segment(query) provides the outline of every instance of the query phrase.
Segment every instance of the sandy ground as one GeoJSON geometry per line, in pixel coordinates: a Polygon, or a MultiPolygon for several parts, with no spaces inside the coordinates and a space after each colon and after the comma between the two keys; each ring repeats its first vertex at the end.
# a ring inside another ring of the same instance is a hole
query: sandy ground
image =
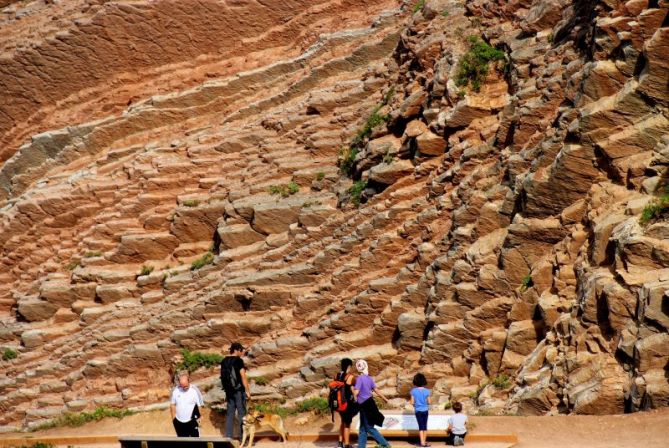
{"type": "MultiPolygon", "coordinates": [[[[641,446],[645,448],[669,448],[669,408],[647,412],[625,415],[601,416],[571,416],[527,417],[501,416],[471,417],[471,432],[481,434],[518,434],[520,448],[546,448],[550,447],[601,448],[641,446]]],[[[141,435],[174,435],[168,410],[133,415],[122,420],[107,419],[77,428],[56,428],[46,431],[29,433],[36,441],[42,436],[141,435]]],[[[336,429],[329,418],[302,415],[289,417],[285,423],[291,434],[310,433],[331,433],[336,429]]],[[[202,435],[221,436],[225,421],[220,414],[205,409],[203,415],[202,435]]],[[[334,446],[334,442],[289,442],[285,448],[304,448],[308,447],[327,448],[334,446]]],[[[502,448],[504,444],[469,443],[471,447],[502,448]]],[[[277,445],[268,438],[257,442],[256,447],[261,448],[277,445]]],[[[412,446],[411,441],[392,441],[393,446],[399,448],[412,446]]],[[[96,445],[96,448],[117,447],[118,445],[96,445]]],[[[433,448],[443,446],[442,442],[434,441],[433,448]]],[[[3,434],[0,438],[18,436],[18,434],[3,434]]],[[[89,448],[94,445],[84,445],[89,448]]]]}

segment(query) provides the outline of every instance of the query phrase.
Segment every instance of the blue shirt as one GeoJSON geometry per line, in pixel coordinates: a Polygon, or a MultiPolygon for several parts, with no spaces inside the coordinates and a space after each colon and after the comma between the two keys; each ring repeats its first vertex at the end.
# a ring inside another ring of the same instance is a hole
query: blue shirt
{"type": "Polygon", "coordinates": [[[426,388],[422,387],[418,387],[411,390],[411,395],[414,399],[414,405],[415,411],[420,412],[424,412],[429,410],[428,398],[430,395],[430,390],[426,388]]]}

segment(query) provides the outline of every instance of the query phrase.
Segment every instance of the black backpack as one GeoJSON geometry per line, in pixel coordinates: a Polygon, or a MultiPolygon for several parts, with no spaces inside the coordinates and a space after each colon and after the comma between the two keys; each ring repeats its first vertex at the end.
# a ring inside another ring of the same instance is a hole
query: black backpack
{"type": "Polygon", "coordinates": [[[226,394],[233,394],[238,391],[242,389],[241,381],[235,368],[236,357],[230,356],[223,359],[221,363],[221,380],[222,386],[226,394]]]}

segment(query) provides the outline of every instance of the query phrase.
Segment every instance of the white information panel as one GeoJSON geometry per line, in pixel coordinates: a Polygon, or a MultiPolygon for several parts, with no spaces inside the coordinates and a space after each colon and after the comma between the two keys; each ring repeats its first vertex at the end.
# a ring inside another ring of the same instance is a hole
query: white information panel
{"type": "MultiPolygon", "coordinates": [[[[382,427],[375,426],[382,433],[385,431],[418,431],[418,425],[414,413],[409,411],[399,411],[381,410],[385,417],[384,422],[382,427]]],[[[448,426],[448,417],[453,414],[437,413],[431,412],[428,417],[428,423],[427,427],[428,431],[445,431],[448,426]]],[[[357,433],[359,429],[359,416],[356,416],[352,423],[352,430],[357,433]]]]}

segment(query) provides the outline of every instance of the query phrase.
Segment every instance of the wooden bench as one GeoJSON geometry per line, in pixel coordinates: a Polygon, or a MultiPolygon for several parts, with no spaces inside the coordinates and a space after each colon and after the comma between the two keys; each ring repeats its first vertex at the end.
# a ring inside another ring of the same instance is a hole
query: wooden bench
{"type": "Polygon", "coordinates": [[[229,438],[217,437],[201,437],[197,438],[191,437],[177,437],[155,436],[123,436],[118,439],[122,448],[192,448],[238,448],[238,442],[229,438]]]}

